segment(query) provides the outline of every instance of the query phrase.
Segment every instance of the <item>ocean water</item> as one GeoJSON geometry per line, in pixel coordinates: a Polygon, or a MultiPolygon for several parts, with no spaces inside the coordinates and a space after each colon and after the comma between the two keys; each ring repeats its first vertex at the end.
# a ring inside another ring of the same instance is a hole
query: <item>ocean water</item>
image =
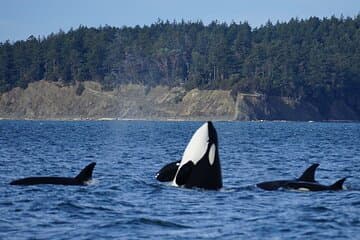
{"type": "Polygon", "coordinates": [[[218,135],[224,187],[219,191],[176,188],[156,181],[154,175],[165,164],[181,158],[182,153],[195,130],[201,126],[203,122],[104,121],[0,121],[0,239],[213,239],[360,239],[360,123],[254,122],[214,122],[218,135]],[[312,163],[320,163],[316,176],[317,180],[324,184],[330,184],[343,177],[349,177],[345,183],[348,190],[335,192],[266,191],[256,188],[255,183],[278,179],[289,179],[297,177],[312,163]],[[17,178],[32,176],[76,176],[83,167],[93,161],[97,162],[93,175],[93,182],[88,186],[59,186],[49,185],[27,186],[13,186],[8,183],[17,178]]]}

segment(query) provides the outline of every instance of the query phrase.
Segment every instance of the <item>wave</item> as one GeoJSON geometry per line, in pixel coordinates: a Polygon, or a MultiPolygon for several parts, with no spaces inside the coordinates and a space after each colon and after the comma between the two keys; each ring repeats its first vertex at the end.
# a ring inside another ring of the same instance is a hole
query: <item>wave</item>
{"type": "Polygon", "coordinates": [[[127,224],[136,225],[149,225],[162,227],[171,228],[192,228],[189,226],[185,225],[171,222],[171,221],[162,220],[158,219],[149,218],[141,217],[143,218],[139,218],[128,221],[127,224]]]}
{"type": "Polygon", "coordinates": [[[62,202],[57,205],[58,208],[65,210],[81,210],[85,208],[81,206],[71,202],[67,201],[66,202],[62,202]]]}

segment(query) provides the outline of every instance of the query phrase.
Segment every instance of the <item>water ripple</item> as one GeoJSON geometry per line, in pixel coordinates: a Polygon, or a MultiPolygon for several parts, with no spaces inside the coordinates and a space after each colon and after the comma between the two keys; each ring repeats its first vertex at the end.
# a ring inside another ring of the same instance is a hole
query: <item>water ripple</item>
{"type": "Polygon", "coordinates": [[[360,208],[360,180],[357,176],[360,170],[359,160],[360,152],[360,128],[358,123],[336,123],[236,122],[215,122],[218,133],[224,188],[219,191],[177,188],[156,181],[153,176],[163,165],[175,159],[179,159],[191,135],[202,123],[192,122],[112,121],[108,122],[16,121],[0,121],[0,213],[0,239],[167,239],[352,239],[358,235],[360,208]],[[316,192],[264,191],[256,187],[256,183],[268,180],[297,178],[308,165],[317,162],[321,164],[315,175],[319,183],[330,184],[341,177],[352,176],[345,182],[350,190],[338,192],[316,192]],[[88,186],[27,186],[19,187],[7,185],[11,180],[26,176],[41,175],[75,176],[90,161],[97,161],[93,183],[88,186]]]}
{"type": "Polygon", "coordinates": [[[173,222],[156,219],[148,218],[139,218],[137,219],[131,220],[127,222],[127,224],[134,225],[149,225],[162,227],[171,228],[192,228],[190,227],[185,225],[174,223],[173,222]]]}

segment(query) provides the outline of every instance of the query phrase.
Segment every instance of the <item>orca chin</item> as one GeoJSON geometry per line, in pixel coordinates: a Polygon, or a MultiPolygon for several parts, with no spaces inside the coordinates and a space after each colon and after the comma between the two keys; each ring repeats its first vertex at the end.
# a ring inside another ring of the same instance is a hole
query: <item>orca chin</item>
{"type": "Polygon", "coordinates": [[[10,182],[10,185],[32,185],[45,184],[66,185],[87,185],[92,178],[92,176],[93,170],[96,164],[97,163],[93,162],[85,167],[77,176],[73,178],[67,177],[54,177],[50,176],[42,177],[31,177],[19,179],[14,181],[10,182]]]}
{"type": "Polygon", "coordinates": [[[335,191],[344,189],[343,184],[347,178],[343,178],[330,185],[323,185],[318,183],[315,179],[315,172],[319,164],[314,164],[307,168],[301,176],[302,177],[292,180],[278,180],[274,181],[262,182],[255,185],[264,190],[270,190],[286,189],[302,191],[335,191]]]}
{"type": "Polygon", "coordinates": [[[222,179],[220,161],[218,149],[218,142],[217,133],[212,123],[210,121],[203,124],[194,134],[186,147],[181,160],[170,163],[164,166],[156,175],[156,179],[162,182],[171,182],[176,186],[191,188],[195,187],[210,190],[217,190],[222,188],[222,179]]]}

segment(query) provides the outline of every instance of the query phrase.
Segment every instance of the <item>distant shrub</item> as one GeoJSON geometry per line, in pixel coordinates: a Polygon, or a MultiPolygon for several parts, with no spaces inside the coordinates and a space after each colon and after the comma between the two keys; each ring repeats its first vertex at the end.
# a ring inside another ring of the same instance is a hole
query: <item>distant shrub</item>
{"type": "Polygon", "coordinates": [[[81,96],[83,92],[85,89],[84,85],[82,84],[84,83],[79,83],[76,89],[76,94],[77,96],[81,96]]]}

